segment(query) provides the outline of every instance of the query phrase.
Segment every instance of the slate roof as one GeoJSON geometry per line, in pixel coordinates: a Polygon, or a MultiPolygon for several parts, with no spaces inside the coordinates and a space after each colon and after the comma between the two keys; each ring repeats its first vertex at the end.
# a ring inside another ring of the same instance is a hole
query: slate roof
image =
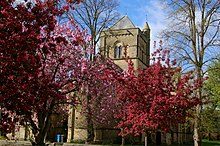
{"type": "Polygon", "coordinates": [[[114,30],[119,29],[125,29],[132,28],[136,28],[134,24],[132,22],[128,17],[129,16],[125,16],[123,17],[112,26],[109,28],[114,30]]]}

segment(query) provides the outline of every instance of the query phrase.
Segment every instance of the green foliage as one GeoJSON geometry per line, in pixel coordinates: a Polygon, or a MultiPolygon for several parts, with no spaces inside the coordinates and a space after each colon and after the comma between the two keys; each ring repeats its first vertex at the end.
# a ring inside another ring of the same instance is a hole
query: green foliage
{"type": "MultiPolygon", "coordinates": [[[[220,61],[216,61],[215,63],[214,61],[208,69],[208,77],[209,77],[206,83],[205,84],[205,89],[208,95],[208,99],[212,101],[209,105],[212,109],[220,108],[220,61]]],[[[220,57],[219,58],[220,60],[220,57]]]]}
{"type": "Polygon", "coordinates": [[[85,144],[85,140],[78,139],[76,140],[72,140],[71,143],[81,144],[85,144]]]}
{"type": "Polygon", "coordinates": [[[214,110],[208,107],[204,108],[206,109],[203,109],[202,113],[202,117],[201,121],[203,130],[205,132],[211,133],[212,132],[219,132],[220,124],[220,111],[218,110],[214,110]]]}
{"type": "Polygon", "coordinates": [[[205,83],[205,84],[204,88],[207,95],[207,99],[209,100],[209,103],[206,105],[204,107],[201,114],[202,114],[202,117],[201,122],[203,131],[208,135],[207,139],[211,138],[210,135],[210,133],[217,132],[219,133],[220,125],[220,61],[215,61],[217,62],[213,62],[208,69],[208,79],[205,83]]]}
{"type": "Polygon", "coordinates": [[[211,133],[207,133],[203,132],[202,134],[202,138],[205,139],[209,139],[207,140],[213,141],[220,140],[220,133],[215,132],[211,133]]]}

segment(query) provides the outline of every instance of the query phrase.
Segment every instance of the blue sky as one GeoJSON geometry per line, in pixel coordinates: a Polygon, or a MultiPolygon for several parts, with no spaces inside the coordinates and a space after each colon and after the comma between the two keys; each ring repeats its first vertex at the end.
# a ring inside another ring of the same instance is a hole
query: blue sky
{"type": "MultiPolygon", "coordinates": [[[[161,31],[165,28],[168,22],[166,20],[166,13],[163,5],[162,0],[118,0],[119,2],[119,7],[118,9],[122,17],[125,15],[127,15],[135,25],[141,29],[143,28],[145,22],[147,21],[151,29],[151,53],[152,51],[153,43],[154,41],[159,42],[159,39],[156,37],[159,36],[161,31]]],[[[24,1],[22,0],[15,0],[18,1],[24,1]]]]}
{"type": "Polygon", "coordinates": [[[161,0],[119,0],[119,11],[121,15],[122,16],[127,15],[136,26],[140,28],[143,28],[145,22],[147,21],[151,29],[151,49],[154,41],[159,41],[159,39],[157,39],[157,36],[160,35],[160,31],[166,28],[167,23],[169,23],[166,20],[166,13],[164,9],[164,6],[161,0]]]}

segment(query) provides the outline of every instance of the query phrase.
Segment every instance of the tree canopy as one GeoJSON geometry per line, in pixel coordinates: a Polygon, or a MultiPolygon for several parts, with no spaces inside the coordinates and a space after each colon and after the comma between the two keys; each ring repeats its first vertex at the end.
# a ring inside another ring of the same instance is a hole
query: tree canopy
{"type": "Polygon", "coordinates": [[[211,139],[210,134],[210,133],[215,132],[217,132],[218,127],[219,129],[220,121],[219,115],[220,103],[220,81],[219,83],[220,75],[220,62],[218,61],[216,61],[212,63],[208,69],[208,75],[207,73],[208,78],[204,85],[204,91],[207,95],[206,97],[209,102],[205,105],[204,106],[202,110],[202,128],[205,133],[206,133],[208,138],[211,139]]]}
{"type": "Polygon", "coordinates": [[[29,2],[14,5],[15,0],[2,0],[0,10],[0,43],[0,89],[1,125],[0,125],[4,132],[10,132],[14,127],[18,120],[21,125],[26,123],[30,126],[34,135],[34,139],[33,144],[38,145],[44,145],[49,125],[50,116],[54,110],[58,108],[60,104],[68,103],[75,104],[74,98],[70,99],[63,90],[65,85],[75,83],[72,80],[76,74],[81,72],[81,68],[80,64],[85,60],[81,47],[83,43],[84,46],[88,36],[75,25],[58,26],[56,20],[56,16],[62,15],[64,9],[58,9],[56,5],[58,1],[54,0],[38,1],[34,3],[29,2]]]}
{"type": "Polygon", "coordinates": [[[115,117],[119,119],[118,128],[122,128],[121,135],[125,135],[130,134],[139,135],[141,132],[146,133],[160,129],[162,131],[172,131],[172,126],[178,125],[178,124],[186,122],[186,117],[192,116],[190,110],[194,108],[198,104],[202,104],[201,100],[194,94],[194,90],[197,90],[201,85],[201,83],[194,79],[192,74],[190,72],[184,75],[180,75],[181,68],[175,66],[175,61],[170,61],[169,55],[169,51],[165,50],[161,52],[159,50],[153,54],[153,63],[149,67],[144,70],[134,70],[132,61],[129,61],[129,66],[128,71],[120,76],[114,76],[119,83],[121,83],[116,86],[115,90],[117,94],[117,101],[119,108],[119,112],[115,117]]]}
{"type": "MultiPolygon", "coordinates": [[[[219,45],[219,36],[220,20],[219,16],[220,10],[220,5],[219,0],[170,0],[165,2],[168,6],[169,16],[170,22],[168,28],[164,32],[163,37],[166,39],[168,48],[172,50],[174,56],[178,62],[186,71],[192,69],[195,71],[195,75],[197,78],[202,80],[207,71],[207,67],[211,61],[216,60],[216,52],[218,52],[219,45]]],[[[200,124],[201,116],[200,114],[201,108],[200,104],[196,108],[196,114],[194,120],[194,146],[201,146],[201,137],[200,132],[201,122],[200,124]]],[[[202,87],[197,90],[197,94],[201,100],[202,98],[202,87]]]]}

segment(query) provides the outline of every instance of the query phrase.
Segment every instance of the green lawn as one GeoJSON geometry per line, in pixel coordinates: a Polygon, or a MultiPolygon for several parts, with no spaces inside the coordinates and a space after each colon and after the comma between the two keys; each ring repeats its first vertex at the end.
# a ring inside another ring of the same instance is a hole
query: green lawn
{"type": "Polygon", "coordinates": [[[220,146],[220,141],[214,141],[202,140],[202,146],[220,146]]]}

